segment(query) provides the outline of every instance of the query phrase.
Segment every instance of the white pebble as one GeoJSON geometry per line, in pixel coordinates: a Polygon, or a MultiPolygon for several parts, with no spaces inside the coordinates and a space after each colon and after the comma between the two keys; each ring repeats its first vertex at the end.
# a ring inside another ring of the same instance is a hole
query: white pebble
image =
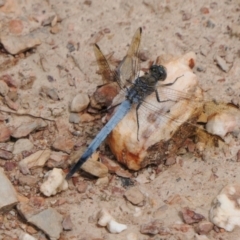
{"type": "Polygon", "coordinates": [[[47,180],[41,185],[40,190],[44,195],[49,197],[49,196],[57,194],[57,193],[65,190],[68,188],[68,184],[66,180],[65,179],[65,175],[62,169],[54,168],[54,169],[48,172],[47,175],[47,180]]]}
{"type": "Polygon", "coordinates": [[[105,227],[106,226],[110,233],[119,233],[128,228],[127,227],[125,224],[118,223],[110,214],[106,209],[102,209],[98,214],[98,224],[105,227]]]}
{"type": "Polygon", "coordinates": [[[227,231],[231,231],[233,230],[235,226],[240,226],[240,210],[238,206],[239,206],[240,200],[240,184],[232,184],[225,187],[224,187],[220,193],[213,201],[212,208],[211,206],[210,213],[210,219],[213,223],[219,227],[224,229],[227,231]]]}

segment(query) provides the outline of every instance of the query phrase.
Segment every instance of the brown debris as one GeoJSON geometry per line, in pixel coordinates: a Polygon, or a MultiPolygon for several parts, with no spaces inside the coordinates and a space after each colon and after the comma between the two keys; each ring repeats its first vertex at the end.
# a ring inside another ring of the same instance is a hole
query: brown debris
{"type": "Polygon", "coordinates": [[[185,208],[183,208],[181,212],[182,214],[183,219],[185,223],[190,224],[197,223],[205,219],[205,217],[204,216],[200,214],[195,212],[187,207],[185,208]]]}

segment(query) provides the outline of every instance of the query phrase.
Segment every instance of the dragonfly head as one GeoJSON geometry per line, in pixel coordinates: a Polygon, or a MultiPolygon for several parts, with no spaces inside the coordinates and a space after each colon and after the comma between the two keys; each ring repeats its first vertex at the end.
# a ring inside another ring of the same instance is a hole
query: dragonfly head
{"type": "Polygon", "coordinates": [[[165,67],[161,65],[152,65],[150,68],[150,72],[153,77],[154,75],[154,79],[155,77],[157,81],[164,81],[166,79],[167,75],[167,71],[165,67]]]}

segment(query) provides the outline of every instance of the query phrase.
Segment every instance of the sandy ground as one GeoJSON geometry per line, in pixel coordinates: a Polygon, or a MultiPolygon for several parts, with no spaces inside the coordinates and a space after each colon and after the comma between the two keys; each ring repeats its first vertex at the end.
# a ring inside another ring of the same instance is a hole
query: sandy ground
{"type": "MultiPolygon", "coordinates": [[[[6,1],[5,6],[0,8],[0,31],[7,36],[18,36],[30,34],[41,41],[40,45],[27,52],[16,54],[14,58],[3,50],[0,56],[2,66],[0,75],[10,74],[17,83],[18,103],[17,111],[22,108],[27,113],[56,121],[61,133],[56,133],[55,125],[49,121],[50,128],[26,135],[34,144],[33,151],[49,147],[53,150],[52,145],[57,137],[62,136],[73,141],[70,145],[68,153],[73,149],[74,145],[83,150],[102,126],[101,120],[76,124],[74,128],[69,122],[69,104],[77,93],[87,93],[90,97],[101,82],[101,77],[96,74],[97,68],[92,47],[92,43],[98,43],[105,54],[114,52],[113,62],[123,58],[133,35],[138,27],[143,27],[141,48],[147,56],[147,62],[162,54],[172,54],[177,57],[193,50],[198,55],[194,72],[198,75],[200,85],[208,97],[218,101],[239,103],[239,50],[239,17],[240,5],[239,1],[196,1],[171,0],[161,1],[127,1],[123,0],[75,1],[71,0],[63,1],[52,0],[35,2],[24,0],[17,4],[12,1],[6,1]],[[42,86],[54,88],[58,95],[59,100],[55,101],[39,93],[42,86]],[[23,81],[33,75],[34,82],[28,86],[23,81]],[[77,129],[81,134],[77,137],[70,134],[77,129]],[[11,64],[7,67],[6,60],[10,59],[11,64]],[[50,21],[44,22],[48,13],[50,21]],[[19,22],[10,24],[16,18],[19,22]],[[217,64],[217,57],[222,58],[217,64]],[[15,58],[18,62],[14,63],[15,58]]],[[[134,206],[122,196],[131,186],[124,185],[122,178],[114,174],[108,174],[109,182],[105,185],[96,186],[96,179],[80,174],[75,179],[75,185],[69,180],[69,189],[52,197],[46,198],[38,191],[44,175],[49,169],[45,167],[32,170],[31,174],[37,178],[38,182],[30,186],[26,183],[19,184],[22,175],[17,164],[7,172],[6,162],[14,163],[25,157],[19,153],[9,160],[0,160],[0,164],[15,187],[18,193],[29,199],[35,196],[43,197],[44,205],[53,207],[65,216],[70,215],[73,230],[62,232],[60,239],[105,239],[109,240],[132,239],[144,240],[151,239],[194,239],[195,231],[193,226],[184,226],[180,212],[183,207],[189,207],[207,218],[212,200],[225,185],[240,182],[239,172],[240,168],[237,153],[240,148],[238,134],[226,136],[224,145],[199,158],[192,153],[187,153],[178,157],[177,163],[171,166],[149,167],[133,174],[132,180],[146,198],[141,206],[134,206]],[[119,234],[111,234],[103,227],[97,226],[96,215],[102,208],[107,208],[119,222],[127,224],[128,229],[119,234]],[[159,219],[170,232],[166,235],[146,235],[140,233],[140,225],[159,219]],[[87,184],[87,188],[82,194],[77,190],[84,180],[87,184]],[[150,180],[146,183],[140,183],[135,180],[138,175],[150,180]]],[[[38,239],[46,239],[39,229],[29,230],[29,226],[17,213],[15,208],[9,213],[4,214],[0,228],[1,239],[18,239],[14,231],[18,228],[28,232],[38,239]]],[[[240,239],[240,229],[236,229],[232,232],[216,231],[212,230],[208,235],[209,239],[226,239],[233,240],[240,239]]],[[[8,118],[11,126],[17,126],[20,116],[3,112],[8,118]]],[[[11,137],[7,144],[15,142],[18,138],[11,137]]],[[[1,109],[10,110],[2,101],[1,109]]],[[[103,153],[108,149],[102,146],[103,153]]],[[[24,122],[26,116],[21,116],[24,122]]],[[[61,165],[66,169],[66,164],[61,165]]]]}

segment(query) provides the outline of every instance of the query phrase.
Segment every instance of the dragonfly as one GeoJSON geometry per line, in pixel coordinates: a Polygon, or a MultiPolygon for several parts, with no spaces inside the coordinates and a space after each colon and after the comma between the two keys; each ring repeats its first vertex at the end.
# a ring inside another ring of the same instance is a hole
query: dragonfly
{"type": "MultiPolygon", "coordinates": [[[[71,178],[74,173],[80,168],[97,149],[115,127],[125,116],[129,112],[131,108],[135,106],[136,110],[137,129],[139,130],[139,122],[138,111],[148,95],[155,94],[157,102],[161,103],[169,100],[161,100],[161,97],[158,92],[156,87],[159,82],[163,82],[167,77],[167,69],[162,65],[152,65],[149,70],[149,72],[139,77],[139,58],[138,58],[140,42],[141,42],[142,28],[139,28],[134,35],[126,55],[115,71],[112,71],[107,60],[97,44],[94,45],[94,50],[101,73],[105,79],[111,74],[113,78],[117,83],[122,91],[123,89],[125,96],[125,100],[120,103],[115,113],[103,128],[99,132],[83,154],[70,170],[66,176],[66,179],[71,178]]],[[[161,84],[161,86],[172,86],[182,75],[170,83],[161,84]]]]}

